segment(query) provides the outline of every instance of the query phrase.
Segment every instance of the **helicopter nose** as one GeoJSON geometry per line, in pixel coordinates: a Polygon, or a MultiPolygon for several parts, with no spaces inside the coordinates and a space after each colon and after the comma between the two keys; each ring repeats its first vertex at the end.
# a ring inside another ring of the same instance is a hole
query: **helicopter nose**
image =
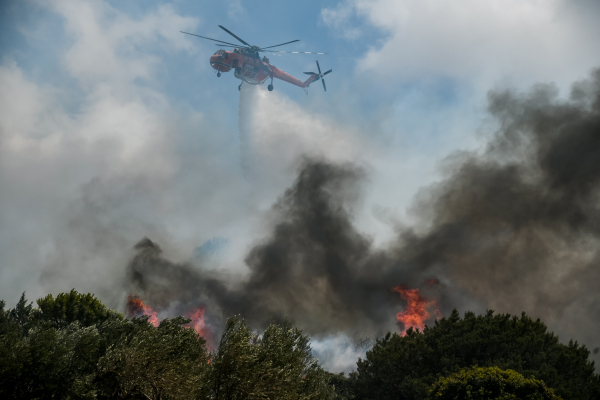
{"type": "Polygon", "coordinates": [[[214,55],[210,57],[210,64],[212,67],[218,71],[223,72],[228,72],[231,68],[230,62],[226,59],[220,56],[214,55]]]}

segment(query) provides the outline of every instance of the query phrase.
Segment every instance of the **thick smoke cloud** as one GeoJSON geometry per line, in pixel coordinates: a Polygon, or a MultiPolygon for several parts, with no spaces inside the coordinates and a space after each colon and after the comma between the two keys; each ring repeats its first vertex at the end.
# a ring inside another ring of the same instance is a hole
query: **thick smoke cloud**
{"type": "Polygon", "coordinates": [[[447,167],[450,172],[447,180],[421,198],[417,208],[423,215],[429,215],[430,228],[426,235],[408,238],[406,249],[411,249],[410,257],[426,269],[438,263],[447,271],[456,288],[473,295],[488,307],[499,311],[517,313],[523,310],[536,317],[540,317],[564,338],[574,337],[593,347],[598,345],[597,333],[600,329],[600,297],[597,289],[600,278],[599,228],[600,130],[600,71],[595,71],[591,80],[574,84],[570,100],[560,100],[555,88],[550,85],[538,85],[528,94],[519,96],[509,91],[494,92],[489,94],[489,110],[499,123],[499,129],[484,155],[461,154],[449,159],[447,167]]]}
{"type": "Polygon", "coordinates": [[[367,173],[352,164],[333,164],[321,159],[305,159],[292,186],[278,200],[271,211],[271,234],[256,243],[246,256],[247,275],[236,277],[205,271],[191,264],[175,264],[163,258],[157,245],[146,239],[137,245],[138,253],[129,265],[129,290],[164,308],[195,302],[207,305],[207,318],[218,326],[224,317],[241,312],[256,328],[287,317],[313,335],[341,332],[396,330],[394,314],[402,309],[403,302],[391,287],[402,284],[420,288],[426,296],[437,298],[443,314],[454,307],[476,309],[490,308],[501,312],[526,313],[543,319],[563,339],[575,338],[593,348],[599,345],[596,332],[600,331],[600,253],[598,247],[600,237],[600,70],[589,80],[576,83],[568,100],[561,99],[552,85],[539,85],[523,96],[506,90],[489,93],[489,109],[499,128],[483,154],[457,153],[445,160],[446,179],[418,194],[413,209],[421,225],[400,231],[397,240],[386,249],[375,249],[370,238],[353,225],[353,208],[358,207],[367,173]],[[441,284],[427,287],[425,279],[438,278],[441,284]]]}
{"type": "Polygon", "coordinates": [[[384,326],[388,329],[394,329],[394,316],[401,306],[400,296],[391,290],[394,284],[416,284],[421,271],[406,269],[388,252],[374,250],[368,237],[359,233],[351,222],[352,207],[360,197],[360,186],[365,172],[349,164],[331,164],[321,160],[307,159],[303,164],[294,185],[286,191],[273,208],[273,226],[271,236],[253,247],[245,259],[250,271],[245,279],[231,283],[230,277],[210,276],[194,268],[193,264],[174,264],[162,258],[159,247],[146,238],[137,245],[139,252],[130,265],[130,290],[164,309],[174,302],[188,303],[199,300],[208,305],[207,314],[217,318],[242,313],[254,326],[263,327],[272,322],[289,318],[312,335],[343,331],[373,331],[384,326]],[[224,286],[228,280],[233,287],[224,286]]]}

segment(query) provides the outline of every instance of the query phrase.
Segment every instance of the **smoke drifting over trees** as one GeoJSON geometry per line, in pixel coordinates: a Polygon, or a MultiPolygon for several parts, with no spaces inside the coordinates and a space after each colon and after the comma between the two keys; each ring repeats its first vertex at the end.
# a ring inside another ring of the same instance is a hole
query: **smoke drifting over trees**
{"type": "Polygon", "coordinates": [[[248,275],[237,279],[214,272],[205,272],[190,264],[175,264],[162,257],[158,246],[146,238],[136,246],[138,252],[129,265],[129,290],[162,309],[206,304],[206,321],[220,326],[226,316],[241,313],[254,327],[289,318],[311,335],[345,331],[395,329],[395,314],[405,305],[393,288],[398,285],[420,288],[427,296],[437,298],[442,315],[468,304],[514,313],[526,312],[542,319],[561,336],[575,337],[592,347],[598,346],[596,335],[600,330],[600,246],[600,69],[588,80],[576,83],[568,100],[560,99],[554,86],[541,84],[522,96],[506,90],[489,93],[489,111],[498,123],[498,130],[483,153],[457,153],[445,160],[446,179],[418,194],[414,208],[421,221],[419,229],[402,229],[395,243],[384,249],[375,249],[370,238],[360,232],[353,223],[353,209],[358,203],[366,173],[352,164],[333,164],[321,159],[305,159],[294,183],[273,206],[271,234],[257,243],[246,255],[248,275]],[[425,284],[434,277],[440,284],[425,284]]]}
{"type": "Polygon", "coordinates": [[[464,153],[449,161],[450,173],[447,180],[434,189],[417,207],[430,215],[431,230],[422,237],[414,236],[407,240],[405,248],[410,250],[410,258],[425,269],[440,263],[457,289],[467,292],[492,309],[514,312],[524,310],[553,324],[562,325],[558,332],[579,337],[588,343],[597,342],[596,332],[600,331],[600,298],[597,289],[600,278],[599,228],[600,130],[600,71],[596,71],[591,80],[575,84],[569,101],[558,100],[556,89],[548,85],[539,85],[522,97],[508,91],[490,93],[489,110],[501,126],[482,157],[464,153]]]}

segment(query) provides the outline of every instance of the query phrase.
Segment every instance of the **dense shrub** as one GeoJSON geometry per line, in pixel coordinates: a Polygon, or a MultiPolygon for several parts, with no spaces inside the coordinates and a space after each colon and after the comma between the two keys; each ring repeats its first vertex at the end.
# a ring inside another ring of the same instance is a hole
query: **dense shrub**
{"type": "Polygon", "coordinates": [[[431,391],[430,396],[431,400],[453,400],[457,399],[466,400],[563,400],[555,395],[552,389],[546,387],[542,381],[534,379],[527,379],[517,372],[510,370],[504,371],[497,367],[482,368],[476,367],[471,369],[461,371],[444,378],[440,378],[431,391]]]}
{"type": "Polygon", "coordinates": [[[600,377],[594,373],[594,364],[588,360],[589,352],[585,347],[571,341],[566,346],[560,343],[541,321],[531,319],[523,313],[521,317],[507,315],[495,315],[491,310],[479,317],[468,311],[462,320],[455,309],[450,316],[435,322],[434,326],[426,328],[423,333],[410,329],[404,337],[394,334],[389,334],[377,343],[357,365],[357,372],[352,376],[357,399],[424,399],[432,385],[440,378],[473,366],[490,367],[496,366],[502,369],[512,369],[527,378],[534,377],[543,381],[564,399],[594,400],[600,398],[600,377]]]}
{"type": "Polygon", "coordinates": [[[23,294],[15,309],[5,310],[5,303],[0,300],[0,398],[39,399],[228,399],[334,399],[335,391],[329,384],[329,377],[312,356],[308,338],[288,322],[270,325],[261,336],[253,332],[242,319],[235,317],[229,319],[219,346],[214,354],[208,354],[205,340],[192,329],[184,327],[191,320],[180,317],[162,320],[158,326],[148,323],[148,317],[128,319],[108,309],[91,294],[83,295],[74,291],[63,293],[54,298],[50,295],[37,301],[38,309],[28,304],[23,294]]]}

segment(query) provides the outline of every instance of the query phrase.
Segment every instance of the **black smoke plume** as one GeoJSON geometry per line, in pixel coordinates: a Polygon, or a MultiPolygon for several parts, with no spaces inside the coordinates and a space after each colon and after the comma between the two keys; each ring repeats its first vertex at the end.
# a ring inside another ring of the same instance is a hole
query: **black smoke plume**
{"type": "Polygon", "coordinates": [[[294,185],[284,193],[273,209],[275,221],[272,235],[254,247],[245,258],[250,273],[246,279],[229,287],[222,283],[228,279],[222,276],[209,276],[188,264],[175,264],[163,258],[159,247],[147,238],[136,245],[138,253],[129,265],[131,291],[165,309],[174,303],[188,304],[198,302],[208,305],[206,313],[214,320],[233,314],[242,314],[255,326],[259,327],[288,318],[312,334],[350,330],[359,331],[379,329],[383,326],[394,328],[395,313],[400,310],[402,302],[400,296],[392,291],[393,286],[401,284],[416,284],[421,275],[419,269],[404,268],[391,253],[373,250],[369,239],[357,231],[351,221],[353,204],[359,199],[361,183],[365,176],[363,171],[351,165],[334,165],[321,160],[305,159],[294,185]]]}
{"type": "Polygon", "coordinates": [[[129,265],[131,291],[159,306],[168,307],[174,303],[204,303],[214,322],[240,312],[256,327],[288,317],[310,334],[344,331],[395,329],[395,313],[402,310],[403,302],[391,289],[398,285],[420,288],[440,303],[442,314],[453,308],[490,308],[501,312],[526,313],[540,318],[564,338],[574,337],[594,348],[598,345],[597,333],[600,329],[600,86],[600,69],[588,80],[574,84],[570,98],[563,101],[552,85],[538,85],[522,96],[506,90],[489,93],[489,110],[499,126],[484,153],[457,153],[445,159],[446,179],[418,194],[413,211],[421,218],[418,228],[399,231],[398,241],[387,249],[375,250],[369,237],[359,232],[352,222],[352,210],[359,199],[366,173],[353,165],[334,165],[323,160],[305,159],[294,183],[273,206],[274,221],[271,235],[256,244],[244,259],[250,273],[238,281],[219,275],[208,275],[187,264],[175,264],[163,258],[157,245],[146,239],[137,245],[138,253],[129,265]],[[436,277],[441,284],[425,286],[424,281],[436,277]]]}

